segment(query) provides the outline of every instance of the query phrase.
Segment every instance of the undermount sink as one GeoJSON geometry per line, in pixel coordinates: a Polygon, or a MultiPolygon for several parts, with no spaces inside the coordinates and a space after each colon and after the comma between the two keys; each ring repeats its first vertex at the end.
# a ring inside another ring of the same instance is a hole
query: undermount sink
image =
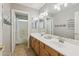
{"type": "Polygon", "coordinates": [[[49,36],[47,35],[43,37],[46,39],[52,39],[52,36],[49,36]]]}

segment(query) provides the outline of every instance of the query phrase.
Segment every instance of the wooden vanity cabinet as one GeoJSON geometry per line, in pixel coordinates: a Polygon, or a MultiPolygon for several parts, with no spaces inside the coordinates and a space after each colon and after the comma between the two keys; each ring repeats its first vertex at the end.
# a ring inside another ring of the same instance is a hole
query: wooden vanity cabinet
{"type": "Polygon", "coordinates": [[[40,49],[40,56],[49,56],[49,54],[45,49],[41,48],[40,49]]]}
{"type": "Polygon", "coordinates": [[[30,40],[30,44],[31,48],[35,48],[35,40],[31,35],[30,40]]]}
{"type": "Polygon", "coordinates": [[[65,56],[54,49],[48,46],[42,42],[35,38],[31,36],[30,39],[30,45],[31,47],[35,52],[38,56],[65,56]]]}
{"type": "Polygon", "coordinates": [[[63,54],[59,53],[58,56],[65,56],[63,54]]]}
{"type": "Polygon", "coordinates": [[[40,43],[40,56],[49,56],[48,52],[45,50],[45,43],[44,45],[41,41],[40,43]]]}
{"type": "Polygon", "coordinates": [[[39,42],[38,40],[35,40],[35,48],[34,49],[37,55],[39,55],[39,49],[40,51],[39,42]]]}
{"type": "Polygon", "coordinates": [[[30,36],[29,44],[32,49],[32,36],[30,36]]]}
{"type": "Polygon", "coordinates": [[[41,42],[40,43],[40,48],[46,49],[45,48],[45,44],[41,42]]]}
{"type": "Polygon", "coordinates": [[[65,56],[54,49],[46,45],[45,46],[45,50],[48,52],[49,56],[65,56]]]}
{"type": "Polygon", "coordinates": [[[45,49],[49,54],[49,56],[65,56],[54,49],[46,45],[45,44],[45,49]]]}
{"type": "Polygon", "coordinates": [[[31,36],[30,39],[30,45],[33,50],[34,50],[37,55],[39,55],[39,41],[35,38],[31,36]]]}
{"type": "Polygon", "coordinates": [[[45,45],[45,49],[49,54],[51,56],[58,56],[58,52],[48,46],[45,45]]]}

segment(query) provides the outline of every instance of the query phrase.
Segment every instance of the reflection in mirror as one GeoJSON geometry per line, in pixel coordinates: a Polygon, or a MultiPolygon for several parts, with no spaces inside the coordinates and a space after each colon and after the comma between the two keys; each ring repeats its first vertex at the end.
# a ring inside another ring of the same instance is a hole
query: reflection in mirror
{"type": "Polygon", "coordinates": [[[48,17],[47,17],[45,21],[45,26],[46,34],[52,34],[53,32],[53,27],[52,29],[53,25],[53,21],[52,23],[53,19],[54,18],[48,17]]]}
{"type": "MultiPolygon", "coordinates": [[[[46,9],[48,11],[48,15],[43,18],[45,19],[39,19],[38,21],[37,28],[39,33],[43,32],[48,35],[50,34],[51,35],[56,38],[60,39],[64,38],[62,39],[66,39],[66,41],[72,42],[73,41],[74,43],[74,40],[79,40],[79,25],[78,27],[79,23],[79,19],[78,21],[79,17],[79,5],[77,2],[76,4],[72,3],[68,3],[67,6],[62,5],[64,6],[60,5],[60,9],[59,11],[57,7],[55,10],[54,6],[60,3],[52,3],[50,4],[46,4],[38,11],[41,13],[45,11],[46,9]]],[[[77,44],[77,41],[75,41],[76,43],[74,44],[77,44]]],[[[37,26],[33,27],[36,28],[36,27],[37,26]]]]}
{"type": "Polygon", "coordinates": [[[38,29],[39,33],[44,33],[45,31],[45,20],[43,19],[39,19],[38,29]]]}
{"type": "Polygon", "coordinates": [[[66,7],[64,5],[60,5],[60,10],[54,8],[54,6],[59,4],[60,3],[56,3],[54,5],[53,3],[49,4],[43,5],[45,6],[41,8],[40,13],[46,10],[48,10],[48,16],[46,17],[51,16],[53,19],[53,23],[52,21],[53,25],[50,25],[51,23],[50,20],[45,19],[48,21],[44,23],[46,23],[45,26],[46,32],[47,34],[51,34],[52,32],[52,36],[53,35],[66,38],[73,39],[74,39],[74,26],[73,28],[74,24],[73,25],[75,18],[74,20],[75,12],[79,12],[78,9],[79,11],[79,4],[69,3],[68,3],[66,7]],[[50,24],[48,24],[49,22],[50,24]],[[71,21],[68,21],[69,20],[71,21]],[[69,26],[69,24],[70,24],[70,25],[69,26]],[[72,27],[71,28],[71,26],[72,26],[72,27]]]}
{"type": "Polygon", "coordinates": [[[32,26],[32,32],[37,32],[38,30],[38,20],[33,20],[31,24],[32,26]]]}

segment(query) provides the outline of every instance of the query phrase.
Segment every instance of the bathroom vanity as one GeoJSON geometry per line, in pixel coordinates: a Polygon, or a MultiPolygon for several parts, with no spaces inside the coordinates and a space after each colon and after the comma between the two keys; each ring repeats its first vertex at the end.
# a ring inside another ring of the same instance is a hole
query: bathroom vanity
{"type": "MultiPolygon", "coordinates": [[[[64,43],[59,42],[58,39],[59,41],[58,37],[53,35],[52,39],[47,39],[43,37],[45,36],[41,36],[40,33],[31,33],[30,40],[30,46],[38,56],[78,56],[79,54],[79,46],[77,45],[72,44],[66,41],[64,41],[64,43]]],[[[65,39],[66,39],[66,38],[65,37],[65,39]]]]}
{"type": "Polygon", "coordinates": [[[35,52],[38,56],[63,56],[63,54],[62,54],[56,50],[47,45],[39,40],[39,39],[32,36],[30,36],[30,45],[31,47],[35,52]]]}

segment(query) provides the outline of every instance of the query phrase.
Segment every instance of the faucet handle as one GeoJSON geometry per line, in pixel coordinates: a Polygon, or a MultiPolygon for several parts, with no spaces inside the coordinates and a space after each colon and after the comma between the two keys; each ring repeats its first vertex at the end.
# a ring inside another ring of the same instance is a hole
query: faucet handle
{"type": "Polygon", "coordinates": [[[64,43],[64,38],[60,37],[59,40],[59,42],[64,43]]]}

